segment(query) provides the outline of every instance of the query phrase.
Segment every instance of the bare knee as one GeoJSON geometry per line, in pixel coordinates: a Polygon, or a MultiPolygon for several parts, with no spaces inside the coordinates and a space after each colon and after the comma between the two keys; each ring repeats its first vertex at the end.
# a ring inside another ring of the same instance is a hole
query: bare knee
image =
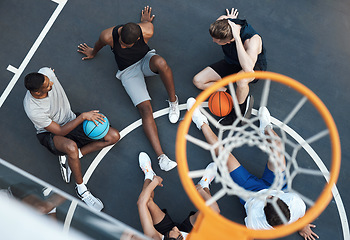
{"type": "Polygon", "coordinates": [[[146,101],[144,102],[143,102],[137,105],[137,107],[140,113],[141,117],[143,120],[150,117],[153,118],[153,112],[152,107],[150,103],[150,101],[146,101]]]}
{"type": "Polygon", "coordinates": [[[119,131],[113,128],[110,128],[108,132],[108,133],[104,139],[109,145],[110,145],[114,144],[118,142],[120,138],[120,134],[119,131]]]}
{"type": "Polygon", "coordinates": [[[70,141],[65,144],[65,153],[71,158],[77,157],[78,155],[78,148],[77,144],[73,141],[70,141]]]}
{"type": "Polygon", "coordinates": [[[193,80],[192,81],[195,86],[200,89],[203,89],[203,79],[199,76],[201,75],[197,74],[193,77],[193,80]]]}
{"type": "Polygon", "coordinates": [[[152,57],[151,62],[151,70],[158,73],[168,71],[170,68],[167,63],[165,59],[162,57],[158,55],[156,55],[152,57]]]}

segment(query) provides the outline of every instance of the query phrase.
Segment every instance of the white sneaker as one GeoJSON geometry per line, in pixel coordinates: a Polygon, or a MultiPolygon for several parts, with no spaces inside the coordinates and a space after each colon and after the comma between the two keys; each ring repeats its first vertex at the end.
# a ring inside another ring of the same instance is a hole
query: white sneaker
{"type": "Polygon", "coordinates": [[[169,171],[176,167],[177,165],[177,163],[176,162],[171,160],[164,154],[163,154],[158,157],[159,163],[159,167],[160,165],[161,170],[168,171],[169,171]]]}
{"type": "Polygon", "coordinates": [[[84,191],[82,194],[79,194],[78,190],[76,187],[76,192],[79,198],[80,198],[91,208],[97,211],[101,211],[104,207],[104,206],[100,199],[97,198],[93,196],[89,190],[84,191]]]}
{"type": "Polygon", "coordinates": [[[271,122],[271,117],[269,112],[267,108],[265,107],[260,107],[259,110],[258,117],[260,122],[260,126],[259,127],[261,133],[263,134],[265,133],[265,129],[268,125],[271,129],[273,128],[271,122]]]}
{"type": "Polygon", "coordinates": [[[201,188],[208,188],[209,190],[209,186],[215,177],[217,173],[217,167],[215,163],[213,162],[206,167],[205,172],[203,176],[199,182],[197,183],[199,184],[203,187],[201,188]]]}
{"type": "Polygon", "coordinates": [[[140,152],[139,157],[139,165],[142,171],[144,172],[145,176],[145,180],[148,179],[153,180],[154,176],[156,175],[153,170],[151,166],[151,161],[148,155],[144,152],[140,152]]]}
{"type": "Polygon", "coordinates": [[[72,172],[68,164],[68,162],[66,157],[65,155],[63,156],[57,156],[59,157],[59,161],[61,173],[63,180],[67,183],[71,182],[70,181],[71,174],[72,172]]]}
{"type": "MultiPolygon", "coordinates": [[[[202,125],[205,123],[209,125],[209,123],[206,117],[202,114],[198,108],[196,109],[195,109],[192,116],[192,120],[196,125],[199,130],[201,130],[202,125]]],[[[192,97],[190,97],[187,101],[187,110],[190,110],[195,103],[197,101],[192,97]]]]}
{"type": "Polygon", "coordinates": [[[176,97],[176,101],[174,102],[170,102],[168,99],[169,107],[169,113],[168,118],[169,116],[169,121],[174,124],[175,123],[179,120],[180,114],[179,106],[178,103],[178,99],[177,95],[175,95],[176,97]]]}

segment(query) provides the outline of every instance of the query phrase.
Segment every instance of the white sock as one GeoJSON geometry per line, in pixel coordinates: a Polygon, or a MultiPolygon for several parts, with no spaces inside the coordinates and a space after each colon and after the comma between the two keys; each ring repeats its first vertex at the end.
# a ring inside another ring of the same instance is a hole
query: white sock
{"type": "Polygon", "coordinates": [[[83,183],[79,184],[76,184],[79,195],[80,194],[84,193],[87,189],[86,185],[83,183]]]}
{"type": "Polygon", "coordinates": [[[82,155],[81,151],[79,147],[78,151],[79,155],[79,159],[83,157],[83,153],[82,155]]]}

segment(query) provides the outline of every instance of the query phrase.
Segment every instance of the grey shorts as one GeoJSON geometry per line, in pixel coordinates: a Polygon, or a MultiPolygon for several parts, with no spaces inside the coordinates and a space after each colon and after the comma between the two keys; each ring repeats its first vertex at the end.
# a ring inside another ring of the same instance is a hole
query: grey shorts
{"type": "Polygon", "coordinates": [[[122,84],[132,101],[135,106],[143,102],[151,99],[148,92],[145,80],[145,76],[146,77],[154,76],[158,74],[151,71],[149,64],[150,60],[156,54],[156,50],[152,49],[139,61],[125,69],[117,72],[116,77],[121,80],[122,84]]]}

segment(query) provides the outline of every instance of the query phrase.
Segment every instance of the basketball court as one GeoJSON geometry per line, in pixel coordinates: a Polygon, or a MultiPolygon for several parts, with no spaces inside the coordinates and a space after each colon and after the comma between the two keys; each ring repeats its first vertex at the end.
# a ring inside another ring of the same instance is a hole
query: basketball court
{"type": "MultiPolygon", "coordinates": [[[[139,21],[141,9],[146,5],[143,1],[125,1],[107,0],[103,1],[63,0],[2,0],[0,4],[0,27],[2,34],[0,41],[3,47],[0,60],[0,107],[1,123],[0,158],[58,189],[67,199],[76,198],[73,181],[68,184],[63,182],[59,168],[58,159],[37,142],[34,127],[24,112],[23,101],[26,90],[23,84],[24,76],[45,66],[53,68],[70,101],[73,111],[83,112],[97,109],[107,116],[112,126],[120,131],[121,139],[116,145],[88,155],[81,159],[84,180],[93,193],[103,201],[105,208],[97,217],[105,219],[142,232],[136,204],[143,182],[144,176],[138,165],[138,156],[141,151],[148,153],[152,160],[153,171],[164,179],[164,188],[156,190],[155,202],[162,208],[167,208],[174,221],[181,222],[194,207],[182,186],[177,168],[167,172],[160,170],[155,154],[142,129],[139,112],[133,105],[119,80],[115,79],[117,68],[113,55],[107,46],[92,60],[81,61],[82,55],[77,52],[77,47],[81,42],[93,46],[102,30],[120,24],[139,21]]],[[[350,201],[347,185],[350,179],[347,173],[350,168],[347,146],[350,146],[350,131],[347,124],[350,114],[346,109],[350,102],[349,66],[350,50],[347,44],[350,37],[350,6],[345,0],[303,1],[271,1],[265,0],[233,1],[168,1],[152,0],[148,3],[156,16],[154,20],[155,34],[148,44],[166,59],[174,74],[175,86],[180,103],[181,121],[186,113],[186,100],[190,97],[197,97],[200,92],[192,83],[193,76],[208,65],[221,59],[223,55],[221,48],[213,42],[208,31],[209,25],[220,15],[225,13],[225,8],[238,8],[240,19],[246,19],[262,37],[267,52],[268,70],[288,76],[300,82],[313,91],[323,102],[333,117],[339,132],[342,149],[341,169],[333,198],[323,213],[312,222],[317,226],[315,232],[323,239],[350,239],[347,211],[350,201]]],[[[146,80],[162,147],[165,153],[174,161],[176,152],[175,143],[179,124],[170,124],[167,114],[167,94],[160,79],[157,75],[146,80]]],[[[288,90],[271,87],[270,91],[271,97],[267,105],[275,124],[282,120],[299,100],[288,90]]],[[[296,138],[298,134],[304,139],[314,136],[315,130],[320,128],[312,110],[294,117],[289,134],[296,138]]],[[[244,224],[245,212],[237,197],[222,197],[218,202],[222,215],[240,224],[244,224]]],[[[82,213],[67,203],[59,217],[67,231],[72,226],[83,232],[94,230],[77,221],[69,221],[69,217],[76,219],[89,213],[82,213]]],[[[209,153],[195,146],[188,146],[187,159],[191,168],[203,168],[212,161],[209,153]]],[[[260,176],[264,166],[255,160],[261,156],[243,149],[234,153],[248,169],[260,176]]],[[[264,80],[250,86],[250,92],[255,98],[254,110],[255,116],[261,102],[264,80]]],[[[324,180],[316,180],[310,184],[301,180],[299,189],[315,195],[319,194],[317,183],[324,184],[324,180]]],[[[330,149],[321,144],[311,145],[319,157],[329,156],[330,149]]],[[[17,181],[10,171],[0,170],[0,178],[12,182],[17,181]]],[[[199,139],[205,139],[192,123],[189,133],[199,139]]],[[[210,190],[214,193],[220,190],[219,184],[213,183],[210,190]]],[[[302,239],[295,233],[282,239],[302,239]]],[[[324,161],[324,167],[330,170],[330,162],[324,161]]],[[[314,160],[314,156],[304,153],[306,158],[314,160]]],[[[107,234],[104,239],[114,239],[107,234]]]]}

